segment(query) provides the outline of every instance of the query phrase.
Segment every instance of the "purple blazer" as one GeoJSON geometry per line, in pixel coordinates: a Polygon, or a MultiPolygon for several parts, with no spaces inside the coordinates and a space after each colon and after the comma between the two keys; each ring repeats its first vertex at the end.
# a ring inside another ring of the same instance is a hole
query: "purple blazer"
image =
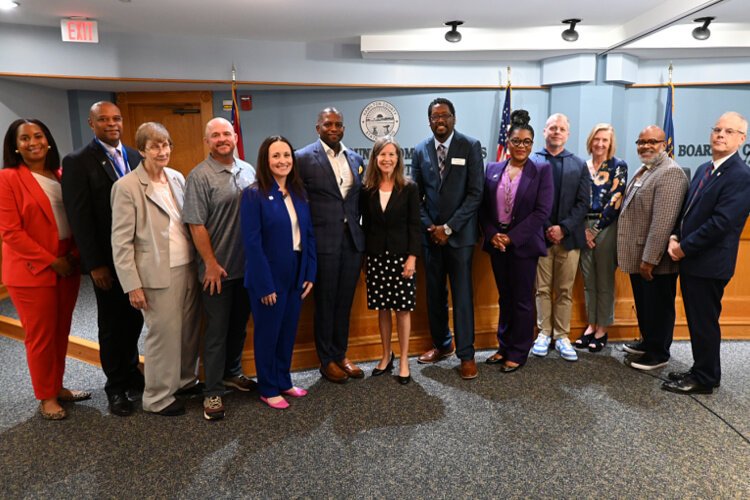
{"type": "MultiPolygon", "coordinates": [[[[547,252],[544,236],[544,226],[551,213],[554,194],[554,188],[552,170],[548,162],[536,163],[528,159],[523,169],[514,204],[509,229],[505,231],[512,241],[508,249],[515,256],[523,258],[546,256],[547,252]]],[[[501,232],[497,218],[497,206],[496,193],[503,173],[508,163],[507,160],[499,163],[489,163],[486,168],[484,196],[479,213],[480,224],[484,234],[483,249],[491,254],[498,251],[492,246],[491,241],[494,235],[501,232]]]]}

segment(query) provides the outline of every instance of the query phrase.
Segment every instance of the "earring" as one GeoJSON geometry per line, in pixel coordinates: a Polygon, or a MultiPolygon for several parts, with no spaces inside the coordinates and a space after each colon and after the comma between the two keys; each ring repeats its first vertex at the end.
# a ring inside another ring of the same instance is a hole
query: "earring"
{"type": "Polygon", "coordinates": [[[51,146],[48,145],[48,150],[51,150],[51,146]]]}
{"type": "Polygon", "coordinates": [[[19,152],[18,148],[17,150],[16,148],[15,153],[18,154],[19,152]]]}

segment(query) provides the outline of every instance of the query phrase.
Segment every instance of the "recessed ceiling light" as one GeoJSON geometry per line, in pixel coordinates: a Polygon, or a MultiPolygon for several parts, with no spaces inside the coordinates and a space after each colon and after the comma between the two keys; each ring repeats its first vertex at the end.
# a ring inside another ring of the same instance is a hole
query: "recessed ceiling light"
{"type": "Polygon", "coordinates": [[[20,4],[18,2],[10,0],[0,0],[0,10],[11,10],[17,7],[19,7],[20,4]]]}

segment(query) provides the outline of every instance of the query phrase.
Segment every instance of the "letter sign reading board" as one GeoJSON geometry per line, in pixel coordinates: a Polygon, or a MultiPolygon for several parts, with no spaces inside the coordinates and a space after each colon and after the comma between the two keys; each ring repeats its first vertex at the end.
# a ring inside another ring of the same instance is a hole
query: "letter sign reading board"
{"type": "Polygon", "coordinates": [[[60,19],[61,26],[62,40],[66,42],[93,43],[98,43],[98,30],[97,21],[85,19],[60,19]]]}

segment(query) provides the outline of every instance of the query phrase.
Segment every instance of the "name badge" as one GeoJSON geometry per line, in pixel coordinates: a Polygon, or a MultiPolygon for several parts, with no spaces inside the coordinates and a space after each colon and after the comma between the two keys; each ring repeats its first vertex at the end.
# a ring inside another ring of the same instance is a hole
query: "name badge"
{"type": "Polygon", "coordinates": [[[462,158],[452,158],[451,160],[451,164],[454,165],[458,165],[465,166],[466,164],[466,159],[462,158]]]}
{"type": "Polygon", "coordinates": [[[642,182],[636,182],[634,185],[635,188],[638,188],[642,186],[642,182]]]}

